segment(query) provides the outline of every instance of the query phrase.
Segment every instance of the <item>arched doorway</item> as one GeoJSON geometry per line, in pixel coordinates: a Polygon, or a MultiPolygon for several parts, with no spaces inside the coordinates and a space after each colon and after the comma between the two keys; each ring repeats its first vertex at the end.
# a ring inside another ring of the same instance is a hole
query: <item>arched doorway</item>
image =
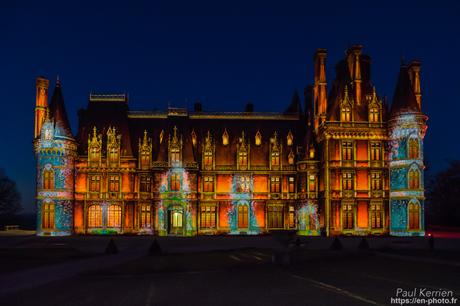
{"type": "Polygon", "coordinates": [[[182,235],[183,233],[184,218],[183,217],[184,213],[182,208],[178,206],[174,206],[169,209],[168,210],[168,234],[173,235],[182,235]]]}
{"type": "Polygon", "coordinates": [[[409,230],[419,230],[420,228],[420,206],[419,204],[415,202],[411,202],[410,204],[409,202],[408,213],[409,218],[408,222],[409,230]]]}

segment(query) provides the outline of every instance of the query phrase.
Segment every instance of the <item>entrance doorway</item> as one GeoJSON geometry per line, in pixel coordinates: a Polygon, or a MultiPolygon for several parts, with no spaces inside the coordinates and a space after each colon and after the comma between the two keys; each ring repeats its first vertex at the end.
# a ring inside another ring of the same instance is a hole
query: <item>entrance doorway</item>
{"type": "Polygon", "coordinates": [[[238,205],[238,228],[241,229],[247,229],[248,227],[248,206],[246,205],[238,205]]]}
{"type": "Polygon", "coordinates": [[[183,213],[182,209],[176,208],[172,208],[174,209],[168,210],[168,233],[172,235],[182,235],[183,233],[183,213]]]}

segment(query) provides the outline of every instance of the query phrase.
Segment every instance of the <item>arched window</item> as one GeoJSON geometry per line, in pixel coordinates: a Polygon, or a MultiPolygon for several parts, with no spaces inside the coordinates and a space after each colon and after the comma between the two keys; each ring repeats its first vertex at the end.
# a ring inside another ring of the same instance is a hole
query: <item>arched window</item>
{"type": "Polygon", "coordinates": [[[101,205],[90,205],[88,209],[88,228],[93,228],[102,227],[102,209],[101,205]]]}
{"type": "Polygon", "coordinates": [[[344,122],[350,122],[351,120],[351,107],[348,105],[343,105],[341,111],[341,121],[344,122]]]}
{"type": "Polygon", "coordinates": [[[54,203],[43,203],[42,208],[42,228],[45,229],[54,229],[55,225],[55,207],[54,203]]]}
{"type": "Polygon", "coordinates": [[[107,223],[107,227],[121,227],[121,206],[117,205],[110,205],[108,208],[107,223]]]}
{"type": "Polygon", "coordinates": [[[409,183],[408,181],[409,189],[419,189],[420,187],[420,173],[418,170],[414,169],[413,169],[409,171],[408,177],[409,183]]]}
{"type": "Polygon", "coordinates": [[[371,107],[369,110],[369,122],[374,123],[380,122],[379,121],[379,109],[376,107],[371,107]]]}
{"type": "Polygon", "coordinates": [[[419,142],[417,139],[411,138],[409,141],[409,159],[415,159],[419,158],[419,142]]]}
{"type": "Polygon", "coordinates": [[[43,171],[43,189],[47,190],[54,189],[54,171],[50,169],[43,171]]]}
{"type": "Polygon", "coordinates": [[[409,213],[409,230],[418,230],[420,226],[419,218],[420,214],[420,207],[418,203],[409,203],[409,209],[408,207],[409,213]]]}

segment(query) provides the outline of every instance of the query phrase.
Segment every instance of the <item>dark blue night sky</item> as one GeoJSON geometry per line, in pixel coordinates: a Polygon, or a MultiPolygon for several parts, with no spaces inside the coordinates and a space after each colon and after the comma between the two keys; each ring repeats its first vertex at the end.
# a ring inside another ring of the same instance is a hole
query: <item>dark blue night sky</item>
{"type": "Polygon", "coordinates": [[[200,100],[205,110],[242,110],[248,101],[254,102],[256,111],[280,111],[285,109],[296,88],[301,92],[313,79],[312,53],[319,47],[328,49],[328,82],[334,78],[334,66],[351,44],[364,44],[364,52],[372,57],[372,76],[378,95],[387,95],[391,101],[401,59],[419,58],[422,62],[423,111],[429,116],[425,155],[430,175],[443,169],[449,161],[460,157],[459,125],[460,96],[460,3],[456,1],[371,1],[354,2],[264,1],[227,2],[125,1],[120,3],[88,1],[0,1],[0,65],[1,111],[0,130],[1,136],[0,165],[18,184],[26,211],[33,211],[35,164],[32,147],[36,76],[45,75],[54,83],[57,74],[61,79],[67,108],[74,134],[77,129],[77,110],[86,106],[89,91],[113,91],[129,93],[131,109],[164,109],[168,106],[191,107],[196,100],[200,100]]]}

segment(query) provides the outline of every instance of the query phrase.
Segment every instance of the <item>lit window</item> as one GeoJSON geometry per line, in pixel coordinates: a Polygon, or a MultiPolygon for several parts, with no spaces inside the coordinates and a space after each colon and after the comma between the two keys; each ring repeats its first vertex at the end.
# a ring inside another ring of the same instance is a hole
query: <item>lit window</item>
{"type": "Polygon", "coordinates": [[[381,205],[377,204],[373,204],[370,206],[371,214],[371,227],[374,228],[382,228],[382,212],[381,205]]]}
{"type": "Polygon", "coordinates": [[[216,206],[206,205],[205,206],[201,206],[200,219],[200,227],[203,228],[215,228],[216,226],[216,206]]]}
{"type": "Polygon", "coordinates": [[[212,167],[213,163],[213,152],[210,150],[208,150],[204,152],[204,164],[207,169],[212,167]]]}
{"type": "Polygon", "coordinates": [[[108,159],[109,157],[109,163],[112,164],[117,164],[118,162],[118,148],[114,147],[113,147],[109,149],[109,154],[108,159]]]}
{"type": "Polygon", "coordinates": [[[288,178],[288,187],[289,193],[295,193],[295,178],[291,176],[289,177],[288,178]]]}
{"type": "Polygon", "coordinates": [[[242,228],[243,229],[248,228],[248,206],[246,205],[239,205],[238,208],[238,228],[242,228]]]}
{"type": "Polygon", "coordinates": [[[140,223],[140,227],[143,228],[152,228],[152,224],[151,219],[152,219],[151,214],[151,205],[149,204],[143,204],[142,206],[141,204],[140,223]]]}
{"type": "Polygon", "coordinates": [[[381,160],[381,144],[377,142],[373,142],[371,143],[371,147],[370,156],[371,160],[376,161],[381,160]]]}
{"type": "Polygon", "coordinates": [[[309,185],[309,191],[311,192],[315,192],[316,190],[316,180],[315,175],[309,175],[309,182],[308,187],[309,185]]]}
{"type": "Polygon", "coordinates": [[[150,165],[150,155],[148,151],[142,151],[141,154],[141,167],[144,168],[148,168],[150,165]]]}
{"type": "Polygon", "coordinates": [[[409,181],[409,189],[419,189],[420,187],[420,175],[418,170],[413,169],[409,171],[408,179],[409,181]]]}
{"type": "Polygon", "coordinates": [[[255,136],[255,144],[256,146],[260,146],[262,142],[262,136],[260,132],[261,131],[257,131],[256,135],[255,136]]]}
{"type": "Polygon", "coordinates": [[[43,173],[43,189],[47,190],[54,189],[54,171],[52,170],[44,170],[43,173]]]}
{"type": "Polygon", "coordinates": [[[43,203],[42,206],[42,228],[45,229],[54,229],[55,225],[55,207],[54,203],[43,203]]]}
{"type": "Polygon", "coordinates": [[[205,176],[204,179],[203,191],[206,192],[213,192],[214,190],[214,180],[212,176],[205,176]]]}
{"type": "Polygon", "coordinates": [[[278,166],[280,165],[280,161],[279,152],[277,151],[275,151],[271,153],[271,165],[274,166],[278,166]]]}
{"type": "Polygon", "coordinates": [[[107,227],[121,227],[121,206],[117,205],[111,205],[108,207],[107,216],[107,227]]]}
{"type": "Polygon", "coordinates": [[[381,188],[381,177],[380,173],[372,173],[371,176],[371,189],[374,190],[380,190],[381,188]]]}
{"type": "Polygon", "coordinates": [[[293,144],[293,138],[294,138],[290,130],[287,136],[287,146],[292,146],[293,144]]]}
{"type": "Polygon", "coordinates": [[[89,191],[92,192],[99,192],[100,190],[100,175],[92,175],[90,176],[89,191]]]}
{"type": "Polygon", "coordinates": [[[289,165],[293,165],[294,163],[294,156],[295,158],[293,151],[291,150],[288,156],[288,163],[289,165]]]}
{"type": "Polygon", "coordinates": [[[142,175],[140,178],[140,192],[150,192],[151,190],[151,180],[150,176],[146,175],[142,175]]]}
{"type": "Polygon", "coordinates": [[[238,162],[240,167],[245,168],[247,165],[247,152],[245,151],[240,151],[238,155],[238,162]]]}
{"type": "Polygon", "coordinates": [[[229,143],[229,136],[226,129],[225,129],[223,134],[222,137],[222,142],[223,146],[227,146],[229,143]]]}
{"type": "Polygon", "coordinates": [[[88,209],[88,225],[87,225],[89,228],[102,227],[102,209],[101,205],[90,205],[88,209]]]}
{"type": "Polygon", "coordinates": [[[170,156],[171,162],[172,165],[176,165],[180,163],[180,150],[177,148],[171,148],[170,156]]]}
{"type": "Polygon", "coordinates": [[[353,205],[349,204],[345,204],[344,206],[343,204],[343,228],[346,229],[353,229],[354,227],[354,218],[353,205]]]}
{"type": "Polygon", "coordinates": [[[415,159],[419,158],[419,143],[417,139],[411,138],[409,141],[409,159],[415,159]]]}
{"type": "Polygon", "coordinates": [[[99,164],[100,160],[100,149],[97,147],[92,147],[90,150],[90,164],[93,166],[97,166],[99,164]]]}
{"type": "Polygon", "coordinates": [[[412,230],[418,230],[419,228],[419,205],[415,203],[410,203],[409,206],[409,229],[412,230]]]}
{"type": "Polygon", "coordinates": [[[350,141],[343,141],[342,144],[342,160],[347,161],[353,160],[353,143],[350,141]]]}
{"type": "Polygon", "coordinates": [[[171,190],[174,191],[179,191],[180,189],[180,174],[178,173],[173,173],[171,176],[171,190]]]}
{"type": "Polygon", "coordinates": [[[344,190],[353,190],[353,177],[352,173],[343,173],[342,184],[343,191],[344,190]]]}
{"type": "Polygon", "coordinates": [[[271,181],[270,188],[272,193],[279,193],[281,192],[281,188],[280,177],[271,177],[271,181]]]}
{"type": "Polygon", "coordinates": [[[351,120],[351,107],[348,105],[344,105],[341,110],[341,121],[346,122],[350,122],[351,120]]]}
{"type": "Polygon", "coordinates": [[[109,178],[109,192],[119,192],[120,190],[120,176],[118,175],[110,175],[109,178]]]}
{"type": "Polygon", "coordinates": [[[369,120],[371,123],[375,123],[379,122],[379,109],[375,107],[373,107],[369,109],[369,120]]]}
{"type": "Polygon", "coordinates": [[[283,216],[283,206],[279,205],[270,205],[267,207],[268,227],[271,228],[282,228],[284,227],[283,216]]]}
{"type": "Polygon", "coordinates": [[[294,228],[296,224],[295,223],[295,210],[293,206],[289,206],[289,226],[290,228],[294,228]]]}

